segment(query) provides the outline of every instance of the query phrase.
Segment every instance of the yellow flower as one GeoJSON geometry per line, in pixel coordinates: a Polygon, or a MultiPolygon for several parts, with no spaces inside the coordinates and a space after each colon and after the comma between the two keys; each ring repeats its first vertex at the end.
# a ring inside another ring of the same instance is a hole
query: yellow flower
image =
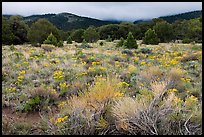
{"type": "Polygon", "coordinates": [[[16,64],[16,66],[17,68],[21,66],[20,64],[16,64]]]}
{"type": "Polygon", "coordinates": [[[139,64],[143,65],[147,63],[146,62],[143,61],[139,64]]]}
{"type": "Polygon", "coordinates": [[[124,95],[124,93],[117,92],[113,95],[116,97],[123,97],[124,95]]]}
{"type": "Polygon", "coordinates": [[[77,76],[80,77],[81,77],[87,74],[86,72],[80,72],[82,73],[78,73],[77,76]]]}
{"type": "Polygon", "coordinates": [[[129,85],[129,84],[125,82],[121,82],[116,85],[120,88],[124,87],[128,87],[129,85]]]}
{"type": "Polygon", "coordinates": [[[197,106],[198,100],[198,98],[192,95],[190,97],[186,99],[185,104],[186,107],[190,109],[191,109],[196,106],[197,106]]]}
{"type": "Polygon", "coordinates": [[[133,72],[137,69],[136,68],[134,65],[129,65],[128,68],[128,72],[132,73],[133,72]]]}
{"type": "Polygon", "coordinates": [[[60,88],[65,88],[69,87],[68,83],[67,85],[66,82],[63,83],[60,83],[60,88]]]}
{"type": "Polygon", "coordinates": [[[22,63],[25,65],[27,65],[29,63],[26,61],[22,63]]]}
{"type": "Polygon", "coordinates": [[[171,65],[175,65],[179,63],[179,62],[174,59],[170,61],[169,64],[171,65]]]}
{"type": "Polygon", "coordinates": [[[96,68],[90,67],[89,66],[88,71],[92,72],[96,70],[94,69],[96,68]]]}
{"type": "Polygon", "coordinates": [[[82,65],[86,65],[87,63],[86,62],[82,62],[82,65]]]}
{"type": "Polygon", "coordinates": [[[63,78],[64,78],[64,72],[60,70],[56,70],[54,73],[54,78],[60,80],[63,78]]]}
{"type": "Polygon", "coordinates": [[[18,74],[21,75],[25,74],[25,70],[23,70],[18,74]]]}
{"type": "Polygon", "coordinates": [[[108,69],[104,67],[100,67],[101,72],[102,71],[106,71],[108,69]]]}
{"type": "Polygon", "coordinates": [[[66,102],[64,101],[62,101],[58,106],[59,108],[63,108],[65,106],[66,102]]]}
{"type": "Polygon", "coordinates": [[[181,103],[183,101],[181,99],[175,96],[173,100],[175,104],[181,103]]]}
{"type": "Polygon", "coordinates": [[[186,78],[185,80],[185,78],[181,78],[182,81],[189,83],[191,79],[190,78],[186,78]]]}
{"type": "Polygon", "coordinates": [[[58,92],[54,89],[52,89],[51,92],[51,94],[56,94],[58,92]]]}
{"type": "Polygon", "coordinates": [[[11,92],[15,92],[16,91],[16,87],[10,87],[12,88],[7,88],[5,89],[11,92]]]}
{"type": "Polygon", "coordinates": [[[61,123],[68,119],[68,116],[66,116],[62,118],[58,118],[56,122],[56,124],[61,123]]]}
{"type": "Polygon", "coordinates": [[[93,67],[95,65],[100,65],[100,62],[92,62],[93,67]]]}
{"type": "Polygon", "coordinates": [[[167,92],[169,93],[174,92],[178,92],[178,90],[174,88],[173,89],[169,89],[167,92]]]}
{"type": "Polygon", "coordinates": [[[198,99],[198,98],[192,95],[191,94],[190,98],[192,101],[196,101],[197,103],[198,99]]]}
{"type": "Polygon", "coordinates": [[[25,76],[19,75],[17,79],[23,79],[24,77],[25,76]]]}
{"type": "Polygon", "coordinates": [[[138,63],[139,62],[139,58],[137,57],[136,57],[132,59],[135,61],[133,62],[138,63]]]}

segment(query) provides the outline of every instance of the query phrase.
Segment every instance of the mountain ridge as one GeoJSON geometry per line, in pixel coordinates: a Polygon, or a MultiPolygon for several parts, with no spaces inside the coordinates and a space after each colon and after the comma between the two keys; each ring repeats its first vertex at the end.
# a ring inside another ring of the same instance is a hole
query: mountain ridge
{"type": "MultiPolygon", "coordinates": [[[[53,13],[43,14],[39,14],[27,16],[22,16],[24,21],[30,26],[31,24],[39,19],[44,18],[48,20],[52,23],[59,29],[67,31],[70,31],[74,29],[78,29],[80,28],[85,29],[89,27],[89,26],[93,26],[98,27],[103,25],[112,24],[120,24],[121,22],[125,22],[125,21],[107,20],[102,20],[94,18],[81,16],[71,13],[65,12],[61,12],[63,13],[56,13],[58,14],[53,13]]],[[[187,20],[199,17],[200,16],[202,16],[202,10],[195,10],[197,11],[193,11],[172,15],[157,17],[164,20],[165,20],[170,23],[172,23],[178,20],[186,19],[187,20]]],[[[132,22],[135,24],[152,21],[151,20],[153,19],[149,19],[141,20],[142,19],[132,22]]],[[[13,15],[3,15],[3,16],[8,18],[13,15]]],[[[126,21],[128,22],[130,22],[131,21],[126,21]]]]}

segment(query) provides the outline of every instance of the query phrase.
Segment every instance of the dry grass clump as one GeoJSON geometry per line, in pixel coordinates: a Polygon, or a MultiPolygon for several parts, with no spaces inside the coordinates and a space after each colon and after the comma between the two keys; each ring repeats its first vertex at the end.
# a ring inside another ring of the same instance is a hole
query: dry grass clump
{"type": "Polygon", "coordinates": [[[58,100],[58,96],[59,96],[57,92],[53,89],[49,88],[46,88],[42,86],[41,87],[37,87],[33,89],[28,91],[28,95],[29,97],[42,96],[40,97],[56,100],[58,100]]]}
{"type": "Polygon", "coordinates": [[[140,72],[140,75],[144,78],[149,81],[156,81],[157,79],[162,77],[163,73],[159,67],[157,66],[153,66],[149,68],[140,72]]]}
{"type": "Polygon", "coordinates": [[[50,52],[56,47],[54,45],[48,44],[42,44],[41,47],[43,49],[46,51],[50,52]]]}
{"type": "Polygon", "coordinates": [[[119,97],[122,95],[117,86],[119,82],[119,80],[113,78],[111,79],[101,77],[97,77],[96,76],[94,85],[90,87],[87,91],[82,92],[79,96],[74,95],[70,97],[63,109],[59,112],[62,117],[65,116],[69,116],[68,120],[62,124],[68,128],[64,132],[59,129],[60,134],[80,134],[78,135],[94,134],[100,130],[104,131],[104,129],[108,130],[109,126],[107,119],[106,113],[109,111],[110,105],[112,101],[115,97],[119,97]]]}
{"type": "Polygon", "coordinates": [[[183,62],[191,61],[192,60],[199,60],[199,57],[202,56],[202,53],[194,53],[192,54],[188,54],[183,56],[180,61],[183,62]]]}
{"type": "Polygon", "coordinates": [[[182,81],[181,80],[182,77],[184,77],[184,73],[181,69],[177,68],[172,68],[166,75],[168,83],[168,88],[171,89],[169,88],[174,88],[178,89],[183,90],[184,86],[182,81]]]}

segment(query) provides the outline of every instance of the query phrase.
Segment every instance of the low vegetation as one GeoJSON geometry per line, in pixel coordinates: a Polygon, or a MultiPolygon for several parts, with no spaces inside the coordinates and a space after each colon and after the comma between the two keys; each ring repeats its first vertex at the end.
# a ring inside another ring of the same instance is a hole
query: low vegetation
{"type": "Polygon", "coordinates": [[[42,47],[34,47],[30,45],[22,45],[2,46],[2,131],[3,134],[58,135],[121,135],[125,134],[130,135],[202,135],[202,44],[188,44],[162,43],[155,45],[137,44],[138,48],[132,48],[128,49],[124,46],[118,46],[118,41],[108,42],[104,40],[100,40],[94,43],[77,43],[73,41],[71,44],[62,43],[62,47],[58,46],[54,46],[49,43],[40,45],[42,47]],[[88,48],[83,45],[88,45],[93,48],[88,48]]]}

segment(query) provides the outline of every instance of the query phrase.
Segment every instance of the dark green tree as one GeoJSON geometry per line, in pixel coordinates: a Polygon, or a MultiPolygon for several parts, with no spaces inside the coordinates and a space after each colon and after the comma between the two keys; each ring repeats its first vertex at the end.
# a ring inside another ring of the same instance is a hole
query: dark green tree
{"type": "Polygon", "coordinates": [[[30,42],[36,44],[34,43],[38,43],[42,44],[44,40],[48,39],[47,38],[50,34],[51,33],[59,40],[60,38],[58,29],[51,23],[48,20],[44,19],[40,19],[38,20],[32,24],[30,29],[28,33],[28,38],[30,42]]]}
{"type": "Polygon", "coordinates": [[[121,37],[119,42],[117,43],[117,47],[122,47],[124,43],[124,39],[125,38],[121,37]]]}
{"type": "Polygon", "coordinates": [[[75,41],[76,42],[81,43],[83,40],[84,29],[76,29],[78,30],[74,30],[71,34],[71,39],[75,41]]]}
{"type": "Polygon", "coordinates": [[[158,38],[156,33],[155,32],[155,31],[150,28],[151,29],[149,29],[146,31],[145,36],[143,42],[143,43],[147,44],[151,44],[156,45],[159,43],[159,38],[158,38]]]}
{"type": "Polygon", "coordinates": [[[67,44],[72,44],[72,40],[70,35],[67,39],[67,44]]]}
{"type": "Polygon", "coordinates": [[[13,33],[15,37],[13,43],[16,44],[22,44],[26,42],[28,42],[27,34],[28,32],[29,27],[28,26],[23,20],[24,19],[20,16],[12,16],[9,18],[10,24],[12,26],[10,26],[13,33]]]}
{"type": "Polygon", "coordinates": [[[15,36],[14,35],[11,29],[9,20],[4,17],[2,17],[2,43],[5,44],[9,44],[7,45],[13,44],[15,36]]]}
{"type": "Polygon", "coordinates": [[[124,47],[129,48],[133,48],[137,49],[138,47],[137,43],[134,37],[130,31],[128,34],[128,37],[127,38],[124,42],[124,47]]]}
{"type": "Polygon", "coordinates": [[[43,43],[46,44],[51,44],[57,46],[57,39],[51,32],[50,34],[47,38],[43,43]]]}
{"type": "Polygon", "coordinates": [[[96,40],[99,40],[99,34],[94,27],[91,27],[87,28],[84,32],[84,36],[83,34],[84,39],[88,42],[92,42],[91,43],[98,41],[96,40]]]}
{"type": "Polygon", "coordinates": [[[173,38],[173,34],[174,36],[172,25],[170,24],[165,21],[160,21],[162,22],[157,22],[155,26],[153,28],[155,31],[157,35],[160,40],[160,42],[170,42],[173,38]]]}

